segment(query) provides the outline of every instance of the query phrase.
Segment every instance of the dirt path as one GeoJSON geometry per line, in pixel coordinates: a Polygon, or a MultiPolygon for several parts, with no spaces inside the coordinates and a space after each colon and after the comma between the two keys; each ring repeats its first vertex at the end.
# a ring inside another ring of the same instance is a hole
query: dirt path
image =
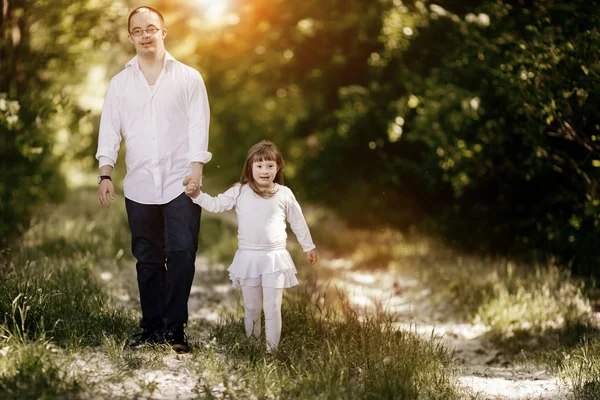
{"type": "MultiPolygon", "coordinates": [[[[95,386],[95,392],[103,398],[118,399],[154,399],[161,400],[202,398],[206,396],[220,398],[219,394],[225,391],[223,384],[209,388],[199,387],[199,378],[202,371],[198,371],[192,354],[179,355],[167,349],[160,353],[137,351],[120,351],[118,345],[104,345],[100,352],[96,350],[78,354],[72,365],[73,370],[87,375],[87,381],[95,386]]],[[[196,271],[189,301],[189,322],[187,332],[189,341],[194,345],[211,346],[207,338],[211,326],[217,323],[222,311],[238,308],[239,293],[233,290],[227,278],[226,265],[210,264],[207,258],[201,256],[196,258],[196,271]]],[[[122,306],[134,310],[139,310],[139,301],[136,283],[135,268],[132,261],[132,268],[124,267],[118,281],[109,273],[100,271],[100,278],[106,281],[118,306],[122,306]]]]}
{"type": "MultiPolygon", "coordinates": [[[[558,379],[541,370],[514,366],[505,359],[500,351],[482,337],[487,330],[481,326],[450,321],[442,310],[435,309],[427,302],[429,292],[419,287],[419,283],[413,279],[381,271],[362,272],[353,270],[352,262],[342,259],[321,259],[320,268],[332,269],[321,276],[336,276],[333,280],[320,283],[344,289],[351,303],[364,312],[369,312],[378,303],[395,316],[398,328],[417,332],[427,340],[434,337],[453,349],[460,366],[458,377],[460,383],[465,389],[464,399],[496,400],[515,399],[569,399],[570,395],[561,385],[558,379]]],[[[129,371],[130,377],[112,384],[110,376],[119,373],[119,366],[110,360],[110,354],[91,353],[80,357],[77,365],[81,370],[104,371],[105,376],[99,375],[98,380],[102,392],[114,398],[188,399],[207,395],[206,390],[218,398],[224,387],[218,385],[209,389],[198,387],[198,371],[192,371],[191,355],[177,355],[167,352],[162,357],[161,362],[155,365],[151,362],[129,371]]],[[[208,327],[218,322],[221,311],[240,307],[239,291],[233,290],[227,278],[226,265],[212,264],[204,256],[196,259],[196,273],[189,302],[190,318],[188,333],[192,342],[205,346],[208,327]]],[[[138,306],[134,269],[131,268],[115,297],[123,304],[135,310],[138,306]]],[[[111,276],[102,276],[109,281],[111,276]]],[[[138,363],[146,363],[142,358],[138,363]]]]}
{"type": "Polygon", "coordinates": [[[543,399],[547,400],[570,399],[569,391],[561,385],[559,379],[550,375],[541,369],[513,366],[494,345],[482,337],[487,332],[484,326],[450,321],[443,311],[432,308],[428,301],[429,292],[419,287],[419,283],[413,279],[392,274],[387,271],[371,271],[367,272],[353,271],[351,262],[341,259],[326,262],[338,271],[332,275],[337,277],[332,283],[345,291],[352,303],[367,312],[379,303],[389,312],[394,314],[399,328],[415,332],[427,339],[434,337],[453,349],[460,366],[459,381],[465,389],[465,399],[500,400],[511,399],[543,399]]]}

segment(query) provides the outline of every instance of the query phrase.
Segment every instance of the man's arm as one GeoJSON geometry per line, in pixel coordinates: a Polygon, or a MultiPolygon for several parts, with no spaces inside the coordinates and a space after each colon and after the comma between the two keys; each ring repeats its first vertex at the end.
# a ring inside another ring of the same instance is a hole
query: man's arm
{"type": "MultiPolygon", "coordinates": [[[[121,124],[120,102],[116,92],[114,81],[110,81],[105,97],[101,117],[96,157],[99,161],[99,172],[101,176],[110,176],[113,170],[113,167],[116,162],[117,156],[122,138],[120,130],[121,124]]],[[[98,192],[98,202],[102,207],[109,208],[108,200],[114,200],[115,199],[113,182],[109,179],[105,179],[100,182],[98,192]]]]}
{"type": "Polygon", "coordinates": [[[204,163],[200,162],[192,162],[192,176],[200,186],[202,184],[201,180],[203,175],[203,167],[204,163]]]}
{"type": "Polygon", "coordinates": [[[107,89],[101,114],[100,124],[99,128],[98,145],[96,157],[99,161],[100,168],[105,165],[114,166],[116,162],[122,138],[121,133],[121,120],[120,101],[114,79],[109,84],[107,89]]]}
{"type": "Polygon", "coordinates": [[[208,163],[213,156],[208,150],[210,111],[206,89],[201,76],[196,70],[191,77],[189,98],[188,119],[189,159],[190,163],[208,163]]]}
{"type": "Polygon", "coordinates": [[[185,178],[184,182],[190,179],[197,183],[198,190],[190,195],[193,197],[197,197],[202,187],[203,165],[212,159],[212,154],[208,150],[208,138],[210,115],[210,110],[205,86],[200,74],[196,72],[193,77],[189,101],[188,117],[189,123],[189,157],[192,168],[192,172],[191,176],[185,178]]]}

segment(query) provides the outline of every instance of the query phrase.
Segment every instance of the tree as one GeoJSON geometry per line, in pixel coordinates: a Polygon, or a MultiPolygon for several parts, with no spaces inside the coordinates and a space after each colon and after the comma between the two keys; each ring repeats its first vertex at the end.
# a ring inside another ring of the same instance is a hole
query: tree
{"type": "Polygon", "coordinates": [[[87,69],[94,58],[93,54],[106,41],[115,40],[112,20],[124,6],[103,0],[71,2],[62,0],[44,1],[18,0],[3,0],[0,18],[0,72],[0,169],[0,221],[0,244],[5,245],[25,229],[38,206],[44,202],[59,199],[66,187],[64,178],[60,173],[60,155],[55,152],[56,135],[69,126],[76,127],[78,121],[85,113],[77,106],[75,88],[85,78],[87,69]]]}
{"type": "Polygon", "coordinates": [[[596,4],[584,1],[559,2],[547,1],[518,2],[484,1],[471,10],[462,8],[459,15],[443,8],[444,2],[426,7],[420,2],[397,3],[387,12],[381,38],[386,48],[370,58],[371,78],[368,84],[340,89],[340,96],[343,100],[335,122],[321,137],[323,148],[313,158],[307,184],[324,187],[340,171],[352,171],[353,179],[339,184],[335,196],[328,199],[332,205],[361,195],[366,212],[354,213],[362,223],[374,219],[406,226],[415,222],[415,214],[425,216],[436,232],[455,244],[468,248],[522,256],[549,255],[580,272],[592,273],[600,258],[598,170],[600,154],[597,138],[600,120],[597,108],[599,61],[597,49],[600,44],[596,4]],[[357,168],[356,161],[359,157],[366,166],[357,168]]]}

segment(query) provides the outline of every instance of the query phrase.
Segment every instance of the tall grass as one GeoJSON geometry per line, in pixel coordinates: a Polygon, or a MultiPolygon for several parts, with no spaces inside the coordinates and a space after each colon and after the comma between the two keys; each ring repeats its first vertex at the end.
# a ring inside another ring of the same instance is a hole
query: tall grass
{"type": "Polygon", "coordinates": [[[600,400],[600,338],[597,321],[593,318],[589,297],[593,292],[584,282],[571,276],[568,272],[552,265],[527,267],[504,261],[490,261],[483,266],[479,260],[468,259],[461,262],[461,269],[450,267],[443,268],[445,281],[453,289],[446,291],[441,287],[439,277],[435,280],[428,280],[429,285],[436,287],[442,298],[451,299],[461,311],[459,315],[489,328],[488,337],[505,350],[505,355],[512,355],[515,362],[539,364],[558,375],[573,390],[576,400],[600,400]]]}
{"type": "Polygon", "coordinates": [[[131,330],[131,317],[123,310],[114,309],[93,271],[94,262],[86,257],[75,257],[64,259],[45,258],[37,261],[27,261],[22,265],[17,265],[0,278],[0,313],[3,317],[1,321],[6,335],[18,337],[23,340],[35,340],[41,337],[51,338],[55,343],[65,346],[99,345],[104,334],[123,335],[131,330]]]}
{"type": "Polygon", "coordinates": [[[556,354],[556,364],[553,368],[564,380],[572,385],[576,400],[596,400],[600,399],[600,338],[596,337],[590,340],[582,340],[581,345],[571,351],[560,354],[556,354]]]}
{"type": "Polygon", "coordinates": [[[81,190],[73,193],[64,204],[48,206],[48,212],[43,219],[38,219],[24,236],[21,243],[13,248],[11,260],[6,260],[0,275],[0,312],[3,317],[2,323],[6,331],[15,336],[30,340],[46,337],[63,346],[98,345],[105,334],[126,335],[132,328],[133,317],[124,310],[115,309],[100,278],[102,272],[111,271],[114,275],[119,273],[119,260],[124,253],[124,243],[128,243],[127,226],[122,223],[123,217],[122,203],[113,203],[113,209],[108,211],[96,206],[93,192],[81,190]]]}
{"type": "Polygon", "coordinates": [[[0,347],[3,351],[0,373],[0,397],[22,399],[68,397],[82,390],[82,379],[68,372],[69,353],[86,346],[99,346],[106,336],[124,338],[130,335],[136,323],[132,313],[114,307],[100,279],[100,273],[106,270],[118,271],[118,257],[125,235],[124,227],[116,221],[124,215],[114,211],[110,217],[99,208],[92,211],[89,203],[94,201],[93,191],[81,191],[72,194],[64,205],[48,206],[48,213],[34,223],[20,244],[5,252],[0,269],[0,347]]]}
{"type": "MultiPolygon", "coordinates": [[[[0,398],[67,398],[93,395],[97,379],[88,379],[67,367],[77,352],[102,346],[112,370],[124,379],[135,379],[136,371],[149,367],[160,368],[165,349],[149,349],[140,353],[119,350],[136,325],[134,313],[115,308],[107,290],[111,287],[99,278],[104,271],[117,276],[133,263],[128,251],[129,235],[122,202],[113,202],[109,211],[96,208],[94,191],[82,190],[72,194],[64,205],[54,206],[33,224],[20,245],[12,249],[9,258],[5,256],[0,275],[1,349],[3,357],[0,366],[0,398]]],[[[457,391],[453,385],[451,356],[444,347],[421,340],[417,335],[394,329],[388,316],[380,313],[361,321],[342,296],[337,302],[313,302],[319,291],[305,287],[306,292],[292,290],[285,303],[283,340],[275,357],[265,353],[265,342],[253,343],[246,340],[238,310],[234,310],[211,330],[214,341],[196,346],[189,367],[198,373],[199,391],[209,396],[216,388],[238,398],[457,398],[457,391]]],[[[231,221],[204,216],[200,250],[217,262],[229,262],[236,248],[236,230],[231,221]]],[[[143,387],[149,393],[157,388],[143,387]]]]}
{"type": "MultiPolygon", "coordinates": [[[[326,284],[317,285],[313,272],[303,262],[305,255],[292,238],[288,246],[294,258],[298,261],[301,286],[287,291],[284,298],[282,339],[277,352],[273,355],[267,354],[264,333],[258,341],[246,339],[241,306],[225,315],[209,334],[211,338],[195,353],[191,368],[196,372],[200,395],[208,397],[245,398],[250,394],[252,398],[269,399],[336,399],[341,398],[364,399],[453,399],[461,397],[454,380],[454,368],[451,352],[438,342],[423,340],[418,334],[398,330],[391,315],[380,311],[363,318],[353,308],[343,292],[333,292],[326,284]]],[[[201,237],[205,254],[215,261],[230,262],[236,249],[235,222],[207,212],[203,217],[201,237]]],[[[379,259],[383,252],[376,245],[374,253],[368,253],[368,243],[361,247],[364,261],[379,259]]],[[[326,278],[327,260],[322,260],[318,267],[320,279],[326,278]]],[[[336,243],[324,244],[319,243],[319,247],[326,255],[336,243]]],[[[317,238],[324,232],[318,228],[314,233],[317,238]]],[[[309,220],[315,217],[310,212],[306,214],[309,220]]]]}
{"type": "Polygon", "coordinates": [[[553,265],[527,265],[500,258],[495,259],[459,254],[443,244],[410,232],[402,233],[388,230],[372,231],[352,229],[329,215],[320,213],[317,219],[323,228],[317,233],[319,241],[324,241],[334,250],[333,256],[345,255],[358,268],[365,270],[381,268],[416,277],[430,292],[428,300],[450,319],[482,324],[488,328],[488,337],[505,350],[505,355],[513,355],[515,361],[528,361],[545,364],[572,386],[579,399],[600,399],[600,327],[590,305],[591,299],[599,297],[596,284],[574,277],[566,270],[553,265]]]}
{"type": "Polygon", "coordinates": [[[21,342],[4,338],[0,352],[0,394],[2,398],[7,400],[38,399],[75,398],[82,390],[81,382],[78,377],[70,375],[67,371],[71,359],[63,353],[61,349],[55,347],[51,342],[41,338],[35,341],[21,342]]]}
{"type": "Polygon", "coordinates": [[[354,269],[371,270],[384,268],[405,275],[413,275],[425,286],[429,288],[431,293],[428,299],[441,309],[448,310],[448,317],[487,325],[492,336],[501,341],[521,336],[542,338],[549,333],[567,330],[562,340],[584,325],[592,328],[590,298],[594,290],[582,280],[571,276],[569,272],[554,265],[527,265],[500,258],[495,259],[459,254],[440,243],[410,233],[406,234],[388,229],[369,231],[361,229],[351,229],[338,220],[320,214],[320,225],[326,224],[317,234],[320,240],[326,241],[334,251],[334,255],[343,254],[351,261],[354,269]],[[337,235],[327,235],[334,230],[337,235]]]}
{"type": "Polygon", "coordinates": [[[452,259],[435,262],[430,270],[421,272],[420,277],[425,284],[432,287],[438,302],[447,302],[452,303],[457,318],[462,318],[487,326],[489,330],[488,335],[498,343],[515,353],[524,351],[576,345],[582,334],[594,329],[589,296],[591,292],[583,281],[572,277],[569,272],[552,265],[544,266],[523,266],[504,260],[485,260],[461,257],[458,262],[452,263],[452,259]]]}
{"type": "MultiPolygon", "coordinates": [[[[143,351],[139,353],[121,352],[125,339],[137,328],[136,314],[115,307],[109,292],[120,279],[104,282],[100,277],[103,272],[132,281],[135,272],[125,273],[133,264],[129,249],[129,235],[122,197],[107,211],[96,206],[94,190],[82,190],[72,193],[65,204],[49,207],[25,235],[21,244],[0,256],[0,399],[75,398],[94,392],[93,382],[69,369],[72,353],[102,346],[114,371],[127,380],[146,367],[161,368],[166,349],[143,351]]],[[[186,367],[196,373],[198,397],[260,398],[453,399],[461,397],[454,383],[455,368],[450,351],[434,340],[423,340],[416,334],[396,329],[391,316],[379,311],[360,318],[341,291],[333,296],[330,289],[310,284],[309,276],[300,267],[302,287],[286,291],[282,341],[275,355],[266,354],[264,336],[258,343],[245,339],[240,307],[223,316],[219,324],[202,332],[210,338],[197,343],[186,367]]],[[[403,275],[412,274],[432,290],[430,299],[441,308],[450,303],[454,317],[487,325],[493,339],[517,354],[522,348],[546,353],[545,359],[574,389],[579,399],[593,399],[600,383],[600,340],[590,316],[589,291],[585,284],[554,266],[527,267],[504,261],[461,256],[426,239],[413,239],[390,229],[377,231],[353,230],[321,210],[308,211],[308,221],[317,220],[313,234],[321,250],[320,278],[336,272],[327,268],[327,258],[345,257],[361,270],[386,269],[403,275]]],[[[200,251],[214,262],[229,263],[236,248],[236,229],[232,221],[206,213],[202,220],[200,251]]],[[[297,261],[304,255],[292,239],[291,251],[297,261]]]]}
{"type": "Polygon", "coordinates": [[[341,398],[364,399],[457,399],[461,395],[454,382],[454,370],[451,353],[438,342],[424,340],[416,334],[396,329],[390,316],[383,313],[376,313],[361,319],[341,293],[335,303],[343,307],[334,307],[322,298],[324,292],[308,285],[303,290],[290,290],[284,303],[282,340],[276,353],[272,355],[266,353],[264,336],[258,341],[246,340],[242,319],[238,313],[227,314],[215,329],[213,339],[196,356],[197,374],[205,393],[218,388],[229,397],[240,398],[251,392],[255,398],[270,399],[336,399],[341,398]]]}

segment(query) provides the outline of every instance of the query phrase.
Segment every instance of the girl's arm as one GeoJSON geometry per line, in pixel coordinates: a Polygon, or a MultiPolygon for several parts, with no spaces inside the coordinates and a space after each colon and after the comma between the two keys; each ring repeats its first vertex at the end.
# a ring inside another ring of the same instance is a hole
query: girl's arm
{"type": "Polygon", "coordinates": [[[315,249],[316,246],[314,244],[309,229],[302,212],[301,208],[292,191],[287,188],[286,214],[286,218],[292,230],[296,236],[298,241],[305,252],[309,252],[315,249]]]}
{"type": "Polygon", "coordinates": [[[223,193],[213,197],[203,192],[202,191],[198,197],[192,199],[194,203],[198,204],[204,209],[210,212],[216,213],[231,210],[235,206],[238,196],[240,192],[240,185],[235,185],[223,193]]]}

